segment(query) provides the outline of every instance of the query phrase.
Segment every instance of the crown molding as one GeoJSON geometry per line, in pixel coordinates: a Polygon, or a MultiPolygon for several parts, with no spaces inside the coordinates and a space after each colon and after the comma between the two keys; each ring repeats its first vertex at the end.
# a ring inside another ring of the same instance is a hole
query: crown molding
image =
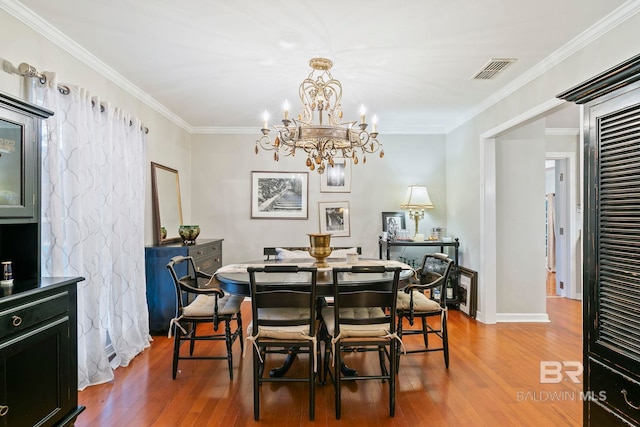
{"type": "Polygon", "coordinates": [[[630,0],[609,14],[537,64],[525,72],[470,110],[458,117],[456,124],[446,130],[450,132],[513,93],[551,69],[566,59],[636,14],[640,11],[640,0],[630,0]]]}
{"type": "MultiPolygon", "coordinates": [[[[260,128],[254,127],[191,127],[191,133],[196,134],[243,135],[260,135],[260,128]]],[[[446,135],[446,129],[439,127],[393,128],[379,128],[380,136],[389,135],[446,135]]]]}
{"type": "Polygon", "coordinates": [[[71,39],[19,2],[14,0],[0,0],[0,8],[16,18],[91,68],[154,110],[188,132],[192,133],[192,126],[132,83],[71,39]]]}

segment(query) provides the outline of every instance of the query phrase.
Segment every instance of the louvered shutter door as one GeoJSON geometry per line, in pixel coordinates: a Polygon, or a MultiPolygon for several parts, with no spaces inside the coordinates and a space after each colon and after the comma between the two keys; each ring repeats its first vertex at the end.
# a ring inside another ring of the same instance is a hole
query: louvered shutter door
{"type": "Polygon", "coordinates": [[[596,343],[640,362],[640,103],[597,118],[597,133],[599,141],[599,183],[596,195],[596,219],[598,230],[596,242],[598,284],[597,288],[598,300],[595,337],[596,343]]]}

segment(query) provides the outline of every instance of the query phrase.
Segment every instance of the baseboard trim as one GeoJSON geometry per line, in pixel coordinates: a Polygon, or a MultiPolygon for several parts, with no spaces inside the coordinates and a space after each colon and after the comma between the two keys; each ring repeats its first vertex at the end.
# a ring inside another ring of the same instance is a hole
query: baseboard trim
{"type": "Polygon", "coordinates": [[[544,313],[496,313],[496,323],[507,322],[532,322],[541,323],[550,322],[548,314],[544,313]]]}

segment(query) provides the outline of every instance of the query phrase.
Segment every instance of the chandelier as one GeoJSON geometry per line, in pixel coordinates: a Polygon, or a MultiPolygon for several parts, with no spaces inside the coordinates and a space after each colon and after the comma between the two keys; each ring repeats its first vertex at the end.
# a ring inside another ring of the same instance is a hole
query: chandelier
{"type": "Polygon", "coordinates": [[[275,141],[269,137],[268,114],[265,110],[263,119],[262,134],[256,142],[255,153],[259,153],[259,147],[265,150],[274,151],[274,160],[278,162],[280,155],[294,156],[298,150],[302,150],[307,154],[306,165],[312,171],[317,168],[319,174],[323,174],[327,165],[334,166],[334,158],[350,158],[354,164],[359,164],[359,155],[366,164],[366,155],[379,151],[380,158],[384,157],[382,145],[377,139],[377,118],[373,116],[371,133],[367,131],[364,106],[360,109],[360,121],[342,122],[343,114],[341,103],[342,93],[342,84],[331,75],[330,70],[333,64],[328,58],[312,58],[309,63],[313,70],[299,86],[299,94],[302,105],[297,119],[289,119],[289,106],[285,101],[282,125],[273,125],[276,132],[275,141]]]}

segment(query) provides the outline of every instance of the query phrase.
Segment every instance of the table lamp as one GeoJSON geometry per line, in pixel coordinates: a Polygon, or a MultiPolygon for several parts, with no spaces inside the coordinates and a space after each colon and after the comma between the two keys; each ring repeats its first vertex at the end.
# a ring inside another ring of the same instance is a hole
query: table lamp
{"type": "Polygon", "coordinates": [[[399,206],[403,209],[409,209],[409,218],[415,220],[415,235],[413,239],[415,241],[424,241],[424,235],[419,233],[419,220],[424,218],[424,210],[435,207],[430,199],[426,186],[418,185],[410,185],[407,190],[404,203],[399,206]]]}

